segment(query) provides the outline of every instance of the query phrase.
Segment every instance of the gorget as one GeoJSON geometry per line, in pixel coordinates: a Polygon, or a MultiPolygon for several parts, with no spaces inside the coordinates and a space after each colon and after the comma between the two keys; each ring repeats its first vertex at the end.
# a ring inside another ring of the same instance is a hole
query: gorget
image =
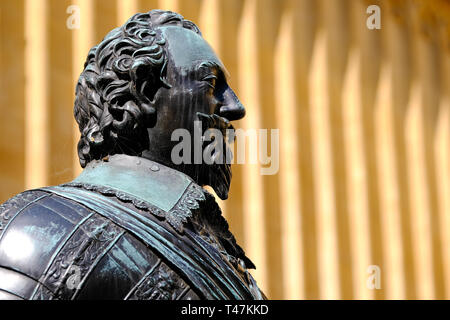
{"type": "Polygon", "coordinates": [[[255,267],[237,244],[213,196],[183,173],[147,159],[123,155],[115,155],[101,161],[92,161],[76,179],[67,184],[27,191],[11,199],[0,207],[0,298],[47,299],[265,299],[247,269],[255,267]]]}

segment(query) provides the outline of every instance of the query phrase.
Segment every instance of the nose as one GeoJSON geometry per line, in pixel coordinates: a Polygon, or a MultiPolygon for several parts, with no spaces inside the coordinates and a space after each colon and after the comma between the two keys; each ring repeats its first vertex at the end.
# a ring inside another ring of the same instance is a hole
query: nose
{"type": "Polygon", "coordinates": [[[220,108],[220,115],[226,118],[231,121],[236,120],[242,119],[245,115],[245,109],[244,107],[232,89],[229,87],[223,92],[223,104],[220,108]]]}

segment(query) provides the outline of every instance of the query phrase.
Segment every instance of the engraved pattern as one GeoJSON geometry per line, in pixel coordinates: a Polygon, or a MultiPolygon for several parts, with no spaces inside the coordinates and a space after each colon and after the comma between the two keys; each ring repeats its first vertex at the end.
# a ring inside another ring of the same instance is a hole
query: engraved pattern
{"type": "MultiPolygon", "coordinates": [[[[168,213],[157,208],[159,214],[155,214],[155,207],[149,203],[135,198],[123,192],[107,187],[102,186],[77,183],[70,183],[63,186],[82,188],[99,193],[106,196],[114,196],[121,201],[131,203],[137,208],[154,214],[159,217],[163,216],[171,226],[180,233],[183,233],[185,224],[189,221],[189,226],[194,232],[194,236],[199,237],[220,253],[223,260],[228,262],[236,271],[251,290],[254,284],[247,269],[254,268],[254,264],[247,258],[244,251],[237,243],[233,235],[229,230],[229,225],[223,216],[220,208],[215,200],[214,196],[195,183],[191,183],[183,195],[174,207],[168,213]]],[[[160,300],[171,295],[167,294],[171,289],[175,285],[168,275],[161,275],[157,276],[163,280],[159,285],[164,292],[160,293],[151,289],[155,285],[155,277],[147,277],[145,281],[148,290],[140,289],[135,292],[132,299],[147,299],[148,295],[154,297],[148,299],[156,299],[155,296],[161,296],[160,300]]],[[[259,288],[255,288],[259,293],[259,288]]]]}
{"type": "Polygon", "coordinates": [[[189,288],[187,284],[174,272],[165,264],[161,262],[161,265],[145,277],[145,278],[128,299],[132,300],[175,300],[180,298],[189,288]]]}
{"type": "Polygon", "coordinates": [[[62,185],[62,187],[70,187],[81,188],[90,191],[96,192],[106,196],[113,196],[122,201],[123,202],[131,202],[136,208],[147,211],[153,214],[158,217],[163,218],[167,215],[165,212],[157,207],[145,201],[136,198],[124,192],[104,186],[82,183],[71,182],[66,184],[62,185]]]}
{"type": "MultiPolygon", "coordinates": [[[[95,265],[96,259],[103,254],[106,248],[122,234],[120,228],[108,220],[98,215],[94,215],[85,222],[72,236],[56,256],[47,272],[43,275],[40,281],[48,288],[50,288],[58,298],[69,299],[74,293],[77,287],[69,283],[75,275],[77,277],[76,281],[80,282],[95,265]]],[[[40,299],[39,295],[34,294],[34,299],[40,299]]]]}
{"type": "Polygon", "coordinates": [[[167,217],[167,221],[179,232],[183,232],[183,224],[187,222],[188,218],[192,218],[192,210],[199,209],[200,206],[199,201],[204,201],[206,200],[203,189],[198,185],[192,182],[188,187],[186,191],[174,207],[169,211],[169,215],[167,217]]]}
{"type": "Polygon", "coordinates": [[[14,217],[17,212],[24,207],[47,193],[40,191],[26,191],[15,196],[11,198],[2,204],[0,206],[0,236],[3,231],[8,223],[9,223],[10,219],[14,217]]]}
{"type": "Polygon", "coordinates": [[[245,280],[247,278],[245,272],[247,268],[254,268],[254,264],[246,256],[244,251],[237,243],[233,235],[229,230],[229,226],[222,213],[213,195],[195,183],[191,183],[183,195],[174,207],[167,213],[147,202],[135,198],[125,193],[105,186],[77,183],[72,182],[62,186],[82,188],[87,190],[96,192],[106,196],[114,196],[118,199],[124,202],[131,202],[136,208],[150,212],[159,217],[164,217],[171,226],[180,233],[182,233],[184,224],[189,220],[193,222],[194,231],[205,241],[219,252],[225,260],[229,262],[242,276],[245,280]],[[202,210],[198,210],[198,214],[194,215],[192,211],[200,208],[200,203],[202,203],[202,210]]]}
{"type": "Polygon", "coordinates": [[[190,184],[185,192],[175,206],[168,212],[164,211],[148,202],[136,198],[124,192],[110,188],[105,186],[71,182],[67,184],[61,185],[64,187],[74,187],[96,192],[106,196],[113,196],[123,202],[130,202],[138,209],[150,212],[152,214],[160,218],[164,218],[174,229],[181,233],[183,232],[183,226],[192,216],[192,210],[198,209],[200,206],[199,202],[207,200],[206,199],[203,188],[194,183],[190,184]]]}
{"type": "Polygon", "coordinates": [[[34,295],[34,300],[54,300],[55,298],[52,292],[46,288],[42,285],[38,285],[40,286],[38,288],[34,295]]]}

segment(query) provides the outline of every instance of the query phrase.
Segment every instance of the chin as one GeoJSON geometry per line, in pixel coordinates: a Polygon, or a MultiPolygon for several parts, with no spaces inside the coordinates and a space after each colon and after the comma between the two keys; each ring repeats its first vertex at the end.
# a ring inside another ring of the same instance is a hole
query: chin
{"type": "Polygon", "coordinates": [[[222,164],[220,165],[214,165],[210,170],[210,182],[209,184],[213,189],[219,197],[220,199],[225,200],[228,198],[228,194],[231,182],[231,176],[232,178],[231,169],[231,165],[227,164],[222,164]]]}
{"type": "Polygon", "coordinates": [[[230,153],[232,158],[232,152],[224,138],[222,146],[224,147],[223,151],[222,156],[223,163],[216,163],[209,165],[205,165],[207,174],[207,182],[206,184],[213,188],[215,192],[220,199],[225,200],[228,198],[228,195],[232,177],[231,164],[227,163],[225,155],[230,153]]]}
{"type": "Polygon", "coordinates": [[[231,173],[231,164],[215,164],[209,165],[203,164],[197,168],[194,180],[201,186],[210,186],[214,191],[220,199],[225,200],[228,198],[228,194],[230,186],[232,174],[231,173]]]}

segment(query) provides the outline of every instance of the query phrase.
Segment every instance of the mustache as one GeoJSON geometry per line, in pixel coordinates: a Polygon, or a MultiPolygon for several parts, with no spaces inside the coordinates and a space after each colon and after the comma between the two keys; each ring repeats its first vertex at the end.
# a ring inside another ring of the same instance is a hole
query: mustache
{"type": "MultiPolygon", "coordinates": [[[[228,119],[225,118],[216,114],[211,114],[209,115],[204,113],[198,112],[197,111],[197,116],[202,123],[202,131],[204,132],[209,129],[218,129],[222,134],[224,138],[224,140],[227,136],[227,130],[231,130],[234,131],[235,129],[228,119]]],[[[231,143],[234,141],[235,137],[231,138],[227,139],[231,141],[227,141],[225,142],[231,143]]]]}

